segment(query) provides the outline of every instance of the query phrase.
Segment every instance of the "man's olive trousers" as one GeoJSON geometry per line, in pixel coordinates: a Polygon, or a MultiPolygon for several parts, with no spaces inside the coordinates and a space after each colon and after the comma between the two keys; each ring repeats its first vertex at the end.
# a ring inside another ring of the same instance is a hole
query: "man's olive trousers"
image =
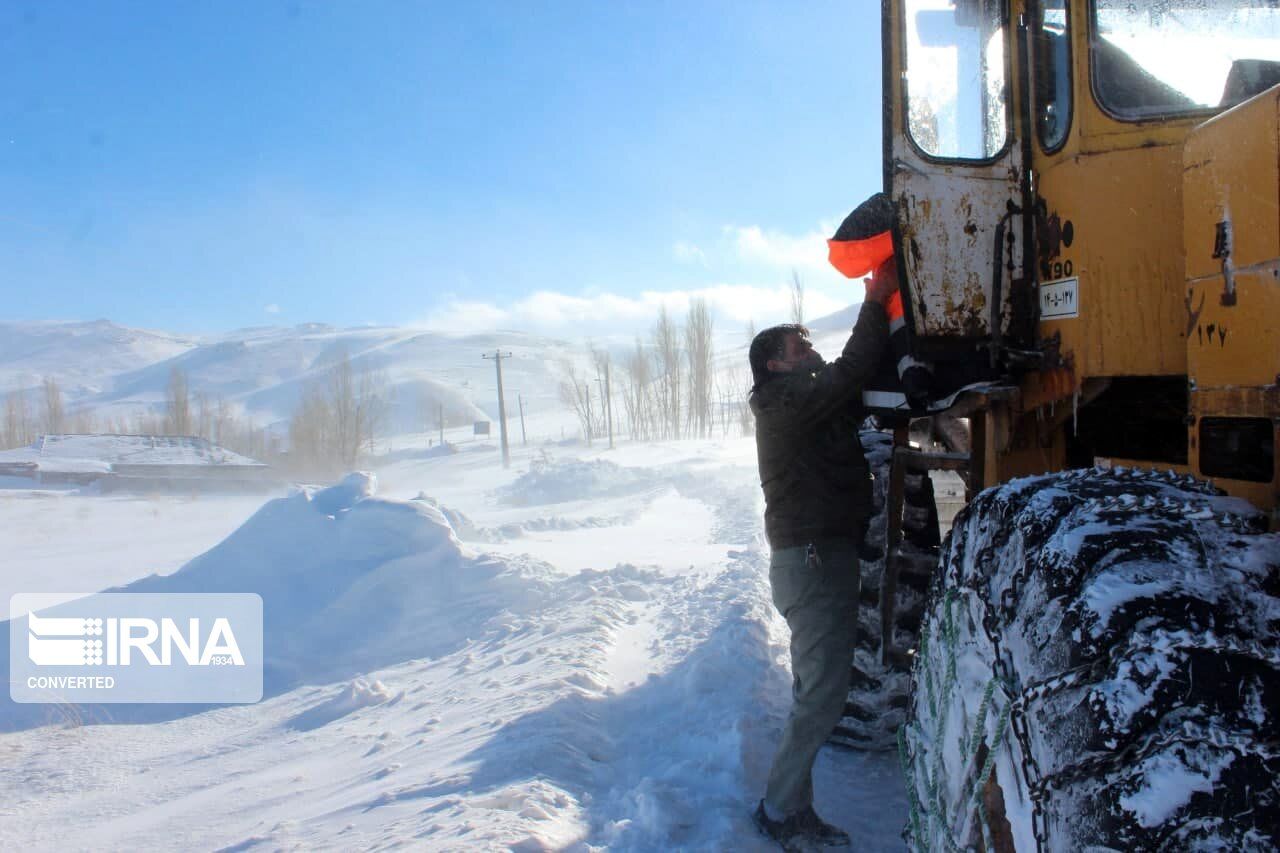
{"type": "Polygon", "coordinates": [[[816,541],[812,550],[807,545],[773,550],[769,574],[774,604],[790,626],[793,681],[793,705],[769,775],[765,801],[771,812],[781,816],[791,815],[813,804],[812,770],[818,752],[841,718],[848,693],[856,636],[859,566],[853,541],[816,541]]]}

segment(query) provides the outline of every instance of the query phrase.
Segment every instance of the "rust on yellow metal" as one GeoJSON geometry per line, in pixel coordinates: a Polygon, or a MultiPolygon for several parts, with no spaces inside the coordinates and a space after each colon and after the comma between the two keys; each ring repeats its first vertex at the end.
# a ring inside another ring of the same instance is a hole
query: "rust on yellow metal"
{"type": "Polygon", "coordinates": [[[1059,156],[1042,166],[1038,189],[1050,212],[1073,224],[1074,238],[1070,246],[1063,245],[1051,262],[1077,279],[1079,317],[1041,321],[1040,335],[1062,334],[1061,351],[1073,357],[1078,378],[1095,377],[1177,375],[1186,372],[1184,272],[1182,244],[1181,150],[1176,146],[1114,150],[1105,155],[1059,156]]]}
{"type": "Polygon", "coordinates": [[[1188,375],[1198,389],[1272,386],[1280,373],[1280,329],[1276,326],[1280,317],[1280,263],[1270,262],[1247,272],[1234,271],[1234,304],[1224,306],[1221,299],[1225,285],[1221,275],[1201,279],[1189,286],[1188,341],[1188,375]]]}
{"type": "MultiPolygon", "coordinates": [[[[1273,448],[1280,439],[1280,278],[1280,86],[1198,126],[1189,135],[1184,148],[1183,194],[1184,198],[1185,296],[1189,387],[1188,447],[1193,473],[1204,477],[1197,445],[1202,418],[1259,418],[1271,421],[1273,448]]],[[[1280,468],[1278,464],[1269,483],[1215,477],[1215,485],[1274,513],[1280,505],[1280,468]]]]}
{"type": "Polygon", "coordinates": [[[1184,237],[1187,281],[1185,303],[1189,378],[1196,389],[1274,386],[1280,373],[1280,180],[1280,87],[1203,123],[1189,134],[1184,150],[1184,237]]]}
{"type": "Polygon", "coordinates": [[[1190,132],[1184,147],[1184,244],[1186,248],[1186,275],[1190,283],[1221,275],[1223,258],[1214,256],[1222,223],[1230,231],[1228,259],[1233,268],[1243,269],[1280,259],[1280,89],[1275,89],[1207,121],[1190,132]]]}
{"type": "MultiPolygon", "coordinates": [[[[1072,44],[1073,118],[1062,148],[1050,154],[1035,145],[1032,165],[1037,177],[1037,193],[1046,203],[1046,213],[1073,224],[1072,244],[1055,245],[1040,272],[1040,282],[1076,277],[1080,316],[1042,321],[1040,335],[1062,334],[1062,354],[1072,356],[1078,383],[1092,377],[1181,375],[1186,372],[1182,174],[1182,143],[1200,119],[1192,116],[1123,122],[1107,114],[1095,101],[1091,89],[1089,13],[1085,4],[1073,4],[1070,22],[1072,44]]],[[[1027,4],[1014,1],[1015,16],[1027,4]]]]}
{"type": "MultiPolygon", "coordinates": [[[[886,42],[889,66],[901,72],[886,76],[888,102],[893,106],[886,118],[892,128],[890,149],[885,153],[894,172],[892,195],[897,207],[903,278],[909,285],[904,291],[911,299],[908,316],[915,340],[988,339],[1006,333],[1010,327],[1012,281],[1001,282],[999,305],[994,304],[995,286],[991,276],[993,252],[1000,225],[1011,221],[1004,215],[1007,204],[1018,196],[1021,150],[1013,144],[992,162],[947,163],[926,155],[907,134],[906,81],[911,54],[906,48],[908,7],[902,0],[888,0],[884,7],[885,20],[891,24],[892,35],[886,42]]],[[[1015,242],[1010,253],[1016,268],[1010,279],[1021,276],[1020,229],[1011,226],[1007,232],[1015,242]]],[[[1010,96],[1016,98],[1020,78],[1016,58],[1011,55],[1010,96]]]]}
{"type": "Polygon", "coordinates": [[[1038,371],[1031,371],[1023,379],[1020,386],[1021,394],[1021,407],[1023,411],[1030,411],[1042,406],[1066,402],[1080,389],[1080,384],[1077,380],[1073,368],[1069,365],[1038,371]]]}

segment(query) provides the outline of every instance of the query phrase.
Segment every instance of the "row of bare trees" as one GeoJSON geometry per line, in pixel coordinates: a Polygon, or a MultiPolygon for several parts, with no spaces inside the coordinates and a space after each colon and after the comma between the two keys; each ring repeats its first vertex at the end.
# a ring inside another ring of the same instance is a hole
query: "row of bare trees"
{"type": "Polygon", "coordinates": [[[6,395],[3,411],[3,419],[0,423],[0,450],[29,445],[41,434],[68,431],[85,431],[92,426],[92,416],[86,412],[67,413],[62,393],[55,379],[46,376],[42,381],[39,392],[31,398],[24,389],[15,390],[6,395]]]}
{"type": "MultiPolygon", "coordinates": [[[[749,433],[752,421],[745,400],[750,385],[743,367],[717,373],[713,346],[714,324],[708,303],[702,299],[694,299],[681,325],[664,304],[647,339],[637,337],[633,347],[622,355],[616,396],[621,398],[620,412],[615,417],[615,431],[630,433],[631,439],[643,441],[712,436],[718,429],[724,436],[734,429],[749,433]]],[[[596,377],[585,375],[571,362],[562,363],[561,401],[577,415],[581,431],[588,441],[603,434],[608,402],[601,392],[611,384],[603,380],[611,366],[611,355],[605,349],[590,349],[596,377]]]]}
{"type": "Polygon", "coordinates": [[[347,354],[343,353],[333,367],[311,382],[305,390],[289,423],[290,468],[310,474],[329,475],[354,468],[363,453],[372,451],[375,439],[386,428],[391,406],[388,381],[380,372],[354,365],[347,354]]]}

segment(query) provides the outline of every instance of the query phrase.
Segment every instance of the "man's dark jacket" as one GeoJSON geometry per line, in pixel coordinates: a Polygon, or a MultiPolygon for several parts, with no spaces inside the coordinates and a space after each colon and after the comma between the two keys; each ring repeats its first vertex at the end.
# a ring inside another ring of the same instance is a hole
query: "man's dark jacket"
{"type": "Polygon", "coordinates": [[[857,540],[872,509],[871,478],[858,434],[865,413],[860,399],[863,387],[873,374],[889,336],[888,320],[883,306],[867,300],[840,357],[817,370],[776,373],[753,390],[749,401],[755,418],[759,471],[766,502],[765,523],[767,538],[774,549],[808,544],[818,540],[841,539],[857,540]]]}

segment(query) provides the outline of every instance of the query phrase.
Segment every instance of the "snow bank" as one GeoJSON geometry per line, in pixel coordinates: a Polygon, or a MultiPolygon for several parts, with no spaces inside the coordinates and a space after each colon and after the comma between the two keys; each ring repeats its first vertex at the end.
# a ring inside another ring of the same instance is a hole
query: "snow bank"
{"type": "Polygon", "coordinates": [[[547,585],[526,571],[513,571],[501,559],[465,553],[444,512],[424,501],[401,501],[376,497],[376,478],[362,472],[322,490],[305,489],[285,499],[269,502],[227,540],[168,577],[152,577],[126,587],[131,591],[166,592],[257,592],[264,601],[267,694],[302,681],[340,678],[411,658],[437,656],[457,648],[490,617],[503,609],[517,611],[539,606],[547,585]]]}
{"type": "MultiPolygon", "coordinates": [[[[303,488],[288,497],[270,501],[221,543],[169,576],[153,575],[112,591],[166,593],[254,592],[262,596],[264,620],[264,691],[269,697],[300,683],[320,683],[348,678],[406,660],[450,653],[480,631],[496,613],[525,611],[542,606],[550,585],[536,563],[513,568],[499,558],[465,553],[444,512],[424,501],[401,501],[376,497],[376,478],[359,472],[326,489],[303,488]]],[[[153,719],[158,711],[115,705],[100,713],[87,708],[84,719],[153,719]]],[[[0,730],[44,722],[5,699],[0,708],[0,730]]],[[[6,649],[3,665],[7,668],[8,625],[0,626],[6,649]]]]}
{"type": "Polygon", "coordinates": [[[472,521],[465,513],[445,506],[435,499],[424,492],[420,492],[413,500],[422,502],[440,511],[450,525],[456,536],[460,539],[473,539],[482,538],[480,532],[472,521]]]}

